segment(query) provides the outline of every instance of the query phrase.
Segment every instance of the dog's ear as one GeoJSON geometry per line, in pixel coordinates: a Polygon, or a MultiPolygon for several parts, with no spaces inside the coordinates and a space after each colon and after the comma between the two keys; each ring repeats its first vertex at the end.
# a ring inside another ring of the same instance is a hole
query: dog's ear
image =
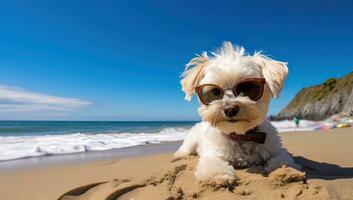
{"type": "Polygon", "coordinates": [[[272,97],[278,98],[280,92],[284,84],[284,80],[286,79],[288,72],[288,70],[287,63],[274,60],[258,52],[253,55],[253,57],[255,61],[260,67],[262,71],[262,73],[270,89],[272,97]]]}
{"type": "Polygon", "coordinates": [[[186,63],[186,68],[184,72],[183,72],[181,76],[182,80],[181,81],[182,89],[185,93],[185,99],[189,101],[191,101],[192,97],[195,92],[195,89],[198,85],[201,80],[204,76],[205,66],[206,66],[209,59],[206,52],[190,60],[190,61],[187,65],[186,63]]]}

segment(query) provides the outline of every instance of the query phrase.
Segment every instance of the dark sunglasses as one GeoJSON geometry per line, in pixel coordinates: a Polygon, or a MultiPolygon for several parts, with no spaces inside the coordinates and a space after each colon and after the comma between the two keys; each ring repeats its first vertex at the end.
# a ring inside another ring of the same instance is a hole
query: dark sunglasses
{"type": "MultiPolygon", "coordinates": [[[[264,78],[248,78],[250,79],[245,79],[238,82],[233,86],[232,91],[235,96],[239,96],[240,95],[249,97],[252,101],[256,101],[262,97],[264,88],[266,81],[264,78]]],[[[199,86],[195,88],[197,93],[200,100],[203,104],[208,105],[213,101],[222,99],[224,95],[224,89],[216,85],[212,84],[205,84],[199,86]]]]}

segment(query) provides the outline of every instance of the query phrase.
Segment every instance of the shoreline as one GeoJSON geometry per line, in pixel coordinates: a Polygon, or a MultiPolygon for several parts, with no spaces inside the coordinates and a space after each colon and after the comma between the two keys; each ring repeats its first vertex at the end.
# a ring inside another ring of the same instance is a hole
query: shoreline
{"type": "Polygon", "coordinates": [[[92,151],[76,153],[65,154],[55,155],[50,155],[34,157],[23,158],[4,161],[0,161],[0,174],[3,173],[19,170],[29,170],[35,168],[52,167],[66,165],[80,164],[99,161],[110,160],[118,160],[157,154],[174,151],[181,145],[182,141],[173,141],[171,142],[165,142],[142,145],[112,149],[99,151],[92,151]]]}
{"type": "MultiPolygon", "coordinates": [[[[133,146],[97,151],[91,151],[74,153],[60,154],[40,156],[28,157],[10,160],[0,161],[0,174],[3,173],[19,170],[27,170],[34,169],[38,167],[42,168],[60,166],[71,165],[80,163],[81,164],[93,162],[97,161],[112,160],[118,160],[151,155],[156,154],[166,153],[175,151],[179,148],[183,141],[184,140],[178,140],[176,141],[165,141],[158,143],[149,143],[133,146]]],[[[323,133],[327,132],[327,130],[302,130],[298,131],[287,131],[278,133],[284,143],[287,140],[292,140],[299,135],[303,135],[323,133]]],[[[353,135],[353,128],[347,128],[352,130],[353,135]]]]}
{"type": "MultiPolygon", "coordinates": [[[[150,155],[169,152],[176,151],[179,146],[181,145],[183,140],[176,141],[165,141],[158,143],[148,143],[143,145],[139,145],[119,148],[106,150],[96,151],[91,151],[74,153],[60,154],[40,156],[28,157],[10,160],[0,161],[0,174],[5,173],[9,171],[24,170],[40,167],[50,167],[55,166],[68,165],[80,163],[86,163],[104,160],[108,160],[117,159],[117,160],[150,155]]],[[[308,131],[289,131],[278,133],[281,137],[288,134],[315,134],[316,131],[308,131]]]]}

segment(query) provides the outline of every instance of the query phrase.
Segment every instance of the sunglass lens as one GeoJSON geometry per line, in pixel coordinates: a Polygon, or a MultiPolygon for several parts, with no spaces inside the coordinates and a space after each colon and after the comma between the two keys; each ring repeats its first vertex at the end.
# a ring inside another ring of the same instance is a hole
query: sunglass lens
{"type": "Polygon", "coordinates": [[[235,91],[235,92],[237,95],[241,95],[249,97],[250,99],[254,101],[258,100],[261,96],[262,92],[262,85],[260,82],[256,81],[247,81],[240,83],[236,86],[235,91]]]}
{"type": "Polygon", "coordinates": [[[223,94],[222,90],[219,88],[215,86],[211,85],[206,85],[202,87],[201,90],[200,98],[202,98],[203,103],[209,104],[210,103],[215,100],[218,100],[222,98],[223,94]]]}

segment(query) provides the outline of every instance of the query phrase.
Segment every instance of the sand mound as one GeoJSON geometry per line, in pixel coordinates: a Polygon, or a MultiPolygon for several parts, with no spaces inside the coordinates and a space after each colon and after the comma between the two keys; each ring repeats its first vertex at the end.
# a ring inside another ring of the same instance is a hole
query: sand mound
{"type": "Polygon", "coordinates": [[[170,200],[185,199],[330,199],[328,194],[324,187],[316,184],[307,183],[303,178],[303,174],[291,168],[281,168],[271,173],[268,177],[261,175],[259,167],[241,170],[237,170],[236,173],[238,180],[233,184],[222,187],[208,186],[202,185],[197,182],[194,176],[194,172],[197,162],[197,157],[191,157],[184,160],[180,160],[174,163],[171,169],[157,177],[144,177],[139,180],[127,180],[118,178],[107,182],[93,183],[82,186],[71,190],[61,196],[59,200],[95,200],[99,199],[104,200],[127,199],[131,200],[148,199],[166,199],[170,200]]]}

